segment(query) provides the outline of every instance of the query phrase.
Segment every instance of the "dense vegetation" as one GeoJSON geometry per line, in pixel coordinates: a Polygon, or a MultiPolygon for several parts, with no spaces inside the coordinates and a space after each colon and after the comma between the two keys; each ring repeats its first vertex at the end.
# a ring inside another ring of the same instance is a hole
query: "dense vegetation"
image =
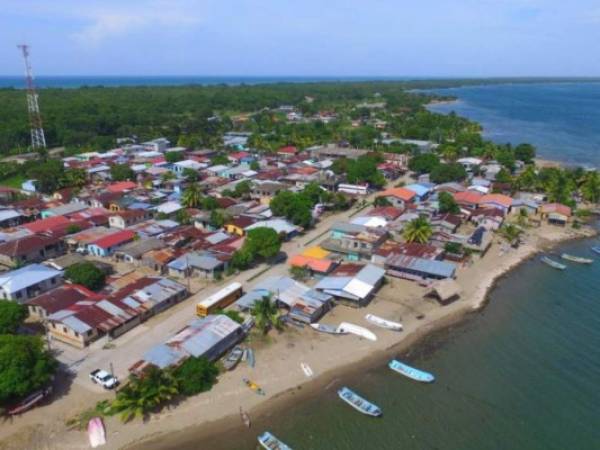
{"type": "Polygon", "coordinates": [[[68,267],[65,272],[65,277],[73,283],[82,285],[91,290],[100,290],[105,285],[105,273],[91,262],[87,261],[74,264],[68,267]]]}

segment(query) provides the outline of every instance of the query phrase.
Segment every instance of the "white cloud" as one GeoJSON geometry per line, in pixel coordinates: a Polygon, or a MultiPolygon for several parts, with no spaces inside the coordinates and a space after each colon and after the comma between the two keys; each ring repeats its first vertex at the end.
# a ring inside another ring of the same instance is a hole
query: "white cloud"
{"type": "Polygon", "coordinates": [[[149,30],[154,28],[158,31],[168,28],[169,29],[194,26],[201,23],[199,2],[189,1],[174,1],[154,0],[156,1],[144,2],[134,7],[131,3],[126,6],[104,6],[86,11],[80,11],[79,16],[88,23],[71,36],[79,43],[86,46],[99,44],[105,40],[144,30],[149,30]]]}

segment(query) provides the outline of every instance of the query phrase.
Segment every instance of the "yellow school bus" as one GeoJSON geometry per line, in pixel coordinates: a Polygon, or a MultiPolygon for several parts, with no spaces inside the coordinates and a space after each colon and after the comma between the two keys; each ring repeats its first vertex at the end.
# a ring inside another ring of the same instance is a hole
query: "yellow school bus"
{"type": "Polygon", "coordinates": [[[227,286],[198,303],[196,307],[197,316],[204,317],[215,312],[216,310],[224,308],[228,306],[241,297],[243,292],[241,283],[237,282],[233,282],[227,286]]]}

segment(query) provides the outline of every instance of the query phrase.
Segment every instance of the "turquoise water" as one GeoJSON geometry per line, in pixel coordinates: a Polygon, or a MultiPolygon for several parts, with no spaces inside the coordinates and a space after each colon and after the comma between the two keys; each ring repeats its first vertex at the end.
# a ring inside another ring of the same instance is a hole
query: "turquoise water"
{"type": "MultiPolygon", "coordinates": [[[[461,325],[437,333],[408,355],[399,355],[414,365],[434,373],[438,380],[432,385],[418,384],[393,373],[382,364],[342,378],[315,398],[309,398],[284,413],[275,410],[269,419],[261,419],[253,425],[253,433],[243,431],[215,437],[210,449],[255,449],[255,434],[267,427],[295,449],[330,450],[396,449],[495,450],[596,450],[600,448],[600,298],[598,291],[600,276],[600,259],[590,266],[570,264],[565,272],[559,272],[542,264],[536,259],[527,262],[502,280],[490,295],[490,303],[482,313],[475,314],[461,325]],[[346,383],[383,409],[384,415],[380,420],[362,416],[337,399],[335,390],[346,383]]],[[[591,257],[589,247],[597,239],[568,243],[559,249],[591,257]]],[[[197,442],[176,448],[200,448],[197,442]]]]}
{"type": "Polygon", "coordinates": [[[572,164],[600,166],[600,83],[515,84],[478,86],[434,90],[439,93],[458,97],[458,103],[431,105],[430,110],[442,113],[454,111],[459,115],[473,119],[483,125],[485,136],[498,143],[512,143],[529,142],[537,145],[539,156],[572,164]]]}

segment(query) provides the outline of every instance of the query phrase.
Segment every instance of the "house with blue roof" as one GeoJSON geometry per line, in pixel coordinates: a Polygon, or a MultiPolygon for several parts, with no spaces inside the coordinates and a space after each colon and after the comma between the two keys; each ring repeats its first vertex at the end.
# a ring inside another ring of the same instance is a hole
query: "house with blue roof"
{"type": "Polygon", "coordinates": [[[46,266],[41,264],[33,264],[11,271],[0,274],[0,294],[2,299],[15,301],[21,303],[51,289],[60,286],[63,282],[63,272],[46,266]]]}
{"type": "Polygon", "coordinates": [[[415,199],[412,201],[419,202],[424,201],[429,195],[433,191],[433,186],[429,183],[415,183],[407,185],[403,187],[415,193],[415,199]]]}

